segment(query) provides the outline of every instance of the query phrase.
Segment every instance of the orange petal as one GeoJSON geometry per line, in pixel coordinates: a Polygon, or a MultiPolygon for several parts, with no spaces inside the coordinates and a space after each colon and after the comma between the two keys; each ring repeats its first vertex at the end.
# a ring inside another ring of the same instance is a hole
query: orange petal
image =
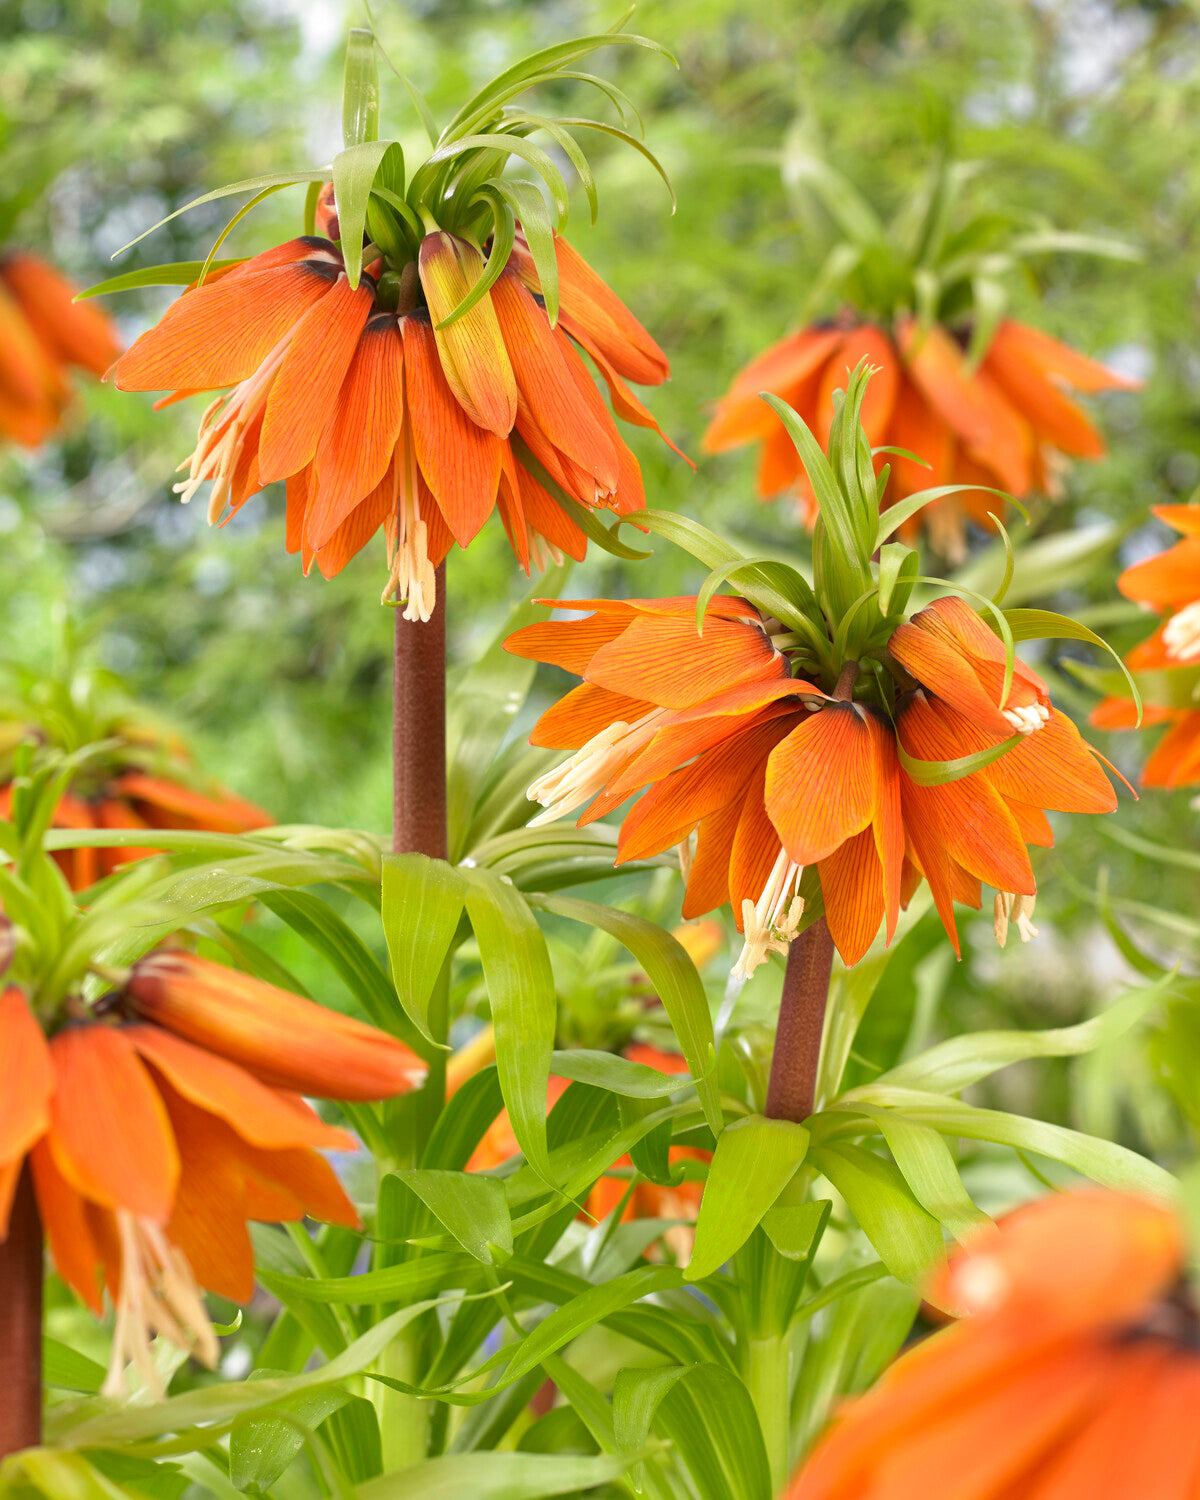
{"type": "Polygon", "coordinates": [[[90,1309],[99,1317],[103,1309],[101,1286],[102,1259],[83,1200],[59,1172],[47,1142],[43,1139],[33,1149],[30,1160],[39,1212],[51,1256],[58,1274],[71,1286],[90,1309]]]}
{"type": "Polygon", "coordinates": [[[928,488],[933,488],[952,482],[953,434],[943,419],[936,414],[913,381],[906,374],[900,381],[886,435],[887,445],[906,449],[925,461],[927,467],[897,455],[885,455],[885,461],[891,465],[890,497],[893,502],[928,488]]]}
{"type": "Polygon", "coordinates": [[[312,462],[332,414],[337,412],[338,395],[351,365],[374,300],[374,285],[367,277],[353,290],[344,276],[340,276],[330,291],[300,319],[267,399],[258,449],[259,478],[263,484],[289,477],[312,462]]]}
{"type": "MultiPolygon", "coordinates": [[[[219,798],[207,797],[177,783],[135,772],[126,772],[112,784],[118,794],[136,803],[148,804],[161,815],[185,820],[186,826],[235,833],[271,825],[272,820],[261,808],[230,793],[226,793],[219,798]]],[[[170,827],[171,823],[162,820],[153,826],[170,827]]]]}
{"type": "Polygon", "coordinates": [[[368,319],[314,459],[315,486],[305,513],[305,534],[313,548],[321,549],[358,503],[371,493],[388,472],[400,432],[404,407],[403,345],[395,315],[379,312],[368,319]]]}
{"type": "Polygon", "coordinates": [[[1118,806],[1114,790],[1073,722],[1065,715],[1051,708],[1049,720],[985,769],[985,775],[1006,798],[1017,798],[1049,810],[1096,813],[1111,812],[1118,806]]]}
{"type": "Polygon", "coordinates": [[[618,692],[628,692],[668,708],[688,708],[740,684],[784,676],[787,664],[759,625],[716,618],[711,611],[706,615],[703,636],[698,634],[694,617],[638,617],[621,635],[595,652],[585,672],[588,681],[618,692]]]}
{"type": "Polygon", "coordinates": [[[592,476],[598,488],[607,495],[617,488],[618,470],[615,448],[603,426],[595,420],[586,404],[579,399],[574,381],[542,309],[512,271],[505,271],[493,289],[492,299],[519,390],[534,423],[549,442],[592,476]]]}
{"type": "Polygon", "coordinates": [[[569,692],[542,715],[530,735],[531,745],[558,748],[577,748],[610,725],[620,720],[630,723],[651,711],[653,705],[643,700],[633,699],[584,682],[569,692]]]}
{"type": "Polygon", "coordinates": [[[872,824],[873,838],[881,869],[887,941],[891,942],[898,919],[902,888],[905,842],[899,780],[899,763],[893,727],[877,715],[869,712],[868,723],[874,736],[878,767],[876,806],[872,824]]]}
{"type": "Polygon", "coordinates": [[[699,916],[730,901],[730,864],[734,840],[741,815],[743,799],[736,798],[723,808],[703,818],[698,825],[696,846],[682,907],[682,915],[687,919],[699,916]]]}
{"type": "Polygon", "coordinates": [[[458,544],[466,548],[494,509],[502,461],[502,444],[493,434],[471,420],[447,384],[428,317],[419,312],[402,319],[406,390],[412,440],[421,472],[458,544]]]}
{"type": "Polygon", "coordinates": [[[1105,451],[1103,439],[1081,408],[1015,350],[1009,341],[1002,339],[991,344],[982,368],[996,381],[1011,404],[1031,425],[1038,438],[1073,456],[1092,458],[1102,457],[1105,451]]]}
{"type": "Polygon", "coordinates": [[[765,755],[788,733],[788,720],[753,725],[704,754],[700,759],[656,783],[635,805],[625,819],[620,832],[618,863],[655,854],[681,841],[701,819],[718,810],[745,793],[765,755]]]}
{"type": "MultiPolygon", "coordinates": [[[[362,550],[382,526],[395,520],[398,484],[390,467],[381,483],[355,506],[315,554],[319,570],[325,578],[332,578],[355,556],[362,550]]],[[[440,520],[440,514],[432,497],[426,491],[421,501],[421,514],[427,525],[427,552],[435,568],[442,559],[449,545],[449,538],[439,554],[432,535],[440,520]]]]}
{"type": "Polygon", "coordinates": [[[1161,739],[1143,769],[1141,780],[1145,786],[1171,788],[1200,782],[1200,711],[1191,711],[1161,739]]]}
{"type": "Polygon", "coordinates": [[[1043,376],[1056,379],[1077,391],[1087,393],[1110,389],[1139,389],[1142,382],[1123,377],[1031,326],[1007,319],[1001,321],[989,346],[989,353],[999,348],[1006,357],[1016,358],[1043,376]]]}
{"type": "Polygon", "coordinates": [[[595,363],[608,388],[613,411],[624,420],[653,431],[677,454],[695,470],[696,464],[664,431],[649,409],[623,379],[597,345],[581,337],[581,344],[595,363]]]}
{"type": "Polygon", "coordinates": [[[171,1087],[194,1105],[225,1120],[243,1139],[254,1146],[271,1149],[309,1146],[327,1149],[354,1150],[357,1142],[348,1132],[326,1125],[302,1099],[266,1087],[239,1066],[155,1026],[135,1023],[123,1031],[143,1059],[170,1083],[171,1087]]]}
{"type": "Polygon", "coordinates": [[[922,684],[969,718],[974,725],[997,738],[1007,738],[1014,732],[1012,726],[983,687],[970,659],[938,637],[909,621],[896,629],[888,644],[888,652],[922,684]]]}
{"type": "Polygon", "coordinates": [[[63,387],[50,354],[36,335],[19,303],[0,284],[0,390],[18,406],[36,407],[62,394],[63,387]]]}
{"type": "Polygon", "coordinates": [[[453,395],[470,421],[499,439],[508,438],[517,414],[517,385],[490,293],[486,294],[467,312],[445,328],[437,327],[471,291],[485,270],[482,255],[473,244],[442,231],[425,235],[419,251],[419,273],[432,323],[432,330],[443,374],[453,395]]]}
{"type": "Polygon", "coordinates": [[[756,489],[761,498],[768,499],[784,491],[794,484],[805,484],[804,468],[794,444],[785,427],[776,419],[775,425],[764,439],[756,479],[756,489]]]}
{"type": "Polygon", "coordinates": [[[375,1100],[406,1092],[424,1079],[426,1065],[402,1043],[369,1025],[214,962],[180,951],[155,951],[134,964],[125,994],[133,1009],[146,1018],[242,1066],[269,1086],[311,1095],[352,1100],[375,1100]]]}
{"type": "Polygon", "coordinates": [[[781,851],[779,835],[769,817],[765,805],[765,785],[767,773],[767,759],[764,755],[749,773],[729,859],[728,884],[729,897],[738,931],[743,931],[742,906],[746,899],[757,902],[763,891],[781,851]]]}
{"type": "Polygon", "coordinates": [[[164,1223],[168,1217],[178,1180],[180,1160],[163,1103],[148,1073],[121,1030],[106,1024],[68,1024],[51,1039],[50,1048],[56,1075],[49,1140],[56,1166],[70,1185],[87,1198],[107,1208],[120,1209],[164,1223]]]}
{"type": "Polygon", "coordinates": [[[867,827],[875,815],[880,768],[875,736],[867,721],[866,711],[849,703],[829,702],[821,711],[808,715],[773,752],[768,766],[765,795],[767,812],[790,858],[802,866],[823,860],[846,840],[867,827]]]}
{"type": "Polygon", "coordinates": [[[51,1096],[54,1089],[54,1076],[46,1040],[22,990],[10,985],[0,995],[0,1165],[18,1163],[49,1125],[51,1096]]]}
{"type": "Polygon", "coordinates": [[[519,464],[518,480],[523,508],[529,528],[544,538],[553,547],[581,562],[587,554],[587,536],[566,513],[560,505],[540,483],[519,464]]]}
{"type": "Polygon", "coordinates": [[[504,641],[504,649],[512,654],[557,666],[566,671],[583,676],[597,651],[621,635],[629,626],[633,614],[625,605],[610,611],[599,612],[585,620],[552,621],[540,622],[514,632],[504,641]]]}
{"type": "Polygon", "coordinates": [[[850,374],[864,357],[875,370],[865,393],[861,416],[864,429],[872,446],[877,446],[883,441],[895,402],[899,378],[899,364],[894,345],[887,334],[873,325],[865,324],[848,332],[840,347],[824,368],[817,397],[817,436],[823,447],[827,446],[834,414],[833,393],[846,387],[850,374]]]}
{"type": "Polygon", "coordinates": [[[101,377],[121,352],[114,325],[94,302],[75,302],[76,288],[56,270],[37,257],[23,252],[12,252],[5,257],[2,268],[3,279],[16,295],[29,322],[45,346],[64,362],[81,366],[101,377]]]}
{"type": "Polygon", "coordinates": [[[1164,551],[1125,570],[1118,578],[1118,588],[1127,598],[1159,608],[1181,608],[1196,599],[1200,588],[1200,536],[1189,536],[1164,551]]]}
{"type": "Polygon", "coordinates": [[[1153,515],[1182,533],[1189,535],[1200,535],[1200,504],[1169,504],[1149,507],[1153,515]]]}
{"type": "MultiPolygon", "coordinates": [[[[555,247],[560,293],[560,323],[569,334],[573,326],[593,341],[622,376],[641,385],[659,385],[669,377],[669,364],[661,348],[620,299],[566,240],[556,235],[555,247]]],[[[523,253],[527,264],[522,264],[518,253],[518,266],[528,286],[531,267],[527,251],[519,242],[518,251],[523,253]]],[[[540,283],[530,289],[540,291],[540,283]]]]}
{"type": "Polygon", "coordinates": [[[184,388],[203,390],[236,384],[252,376],[266,357],[299,321],[332,290],[341,268],[323,257],[224,279],[183,294],[156,327],[143,334],[112,367],[108,375],[120,390],[174,390],[184,388]]]}
{"type": "Polygon", "coordinates": [[[759,394],[764,391],[778,396],[792,404],[795,391],[819,371],[846,337],[843,329],[811,326],[773,345],[748,364],[736,377],[727,395],[718,403],[712,420],[702,439],[701,445],[704,452],[716,453],[768,435],[778,430],[778,418],[759,394]]]}
{"type": "Polygon", "coordinates": [[[847,966],[857,963],[873,942],[884,914],[882,871],[872,831],[865,829],[843,843],[819,863],[819,878],[829,930],[839,954],[847,966]]]}
{"type": "Polygon", "coordinates": [[[657,732],[649,744],[622,768],[609,784],[607,791],[621,799],[640,787],[658,779],[729,737],[754,724],[790,715],[793,721],[802,714],[789,694],[784,700],[741,715],[721,714],[710,717],[690,717],[683,723],[669,723],[657,732]]]}

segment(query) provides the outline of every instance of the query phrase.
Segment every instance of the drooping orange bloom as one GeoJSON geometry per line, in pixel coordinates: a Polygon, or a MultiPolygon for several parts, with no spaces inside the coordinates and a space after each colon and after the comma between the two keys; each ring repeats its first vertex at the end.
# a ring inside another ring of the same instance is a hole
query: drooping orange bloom
{"type": "Polygon", "coordinates": [[[27,448],[37,448],[58,426],[72,394],[67,372],[75,366],[101,377],[121,350],[111,321],[94,305],[74,303],[76,288],[46,262],[27,252],[13,251],[0,256],[0,433],[27,448]]]}
{"type": "Polygon", "coordinates": [[[1193,1303],[1177,1286],[1183,1258],[1182,1230],[1174,1214],[1160,1205],[1121,1194],[1092,1190],[1051,1196],[1007,1216],[992,1235],[982,1236],[933,1279],[932,1299],[962,1314],[962,1322],[931,1337],[899,1359],[872,1390],[848,1404],[787,1489],[785,1500],[921,1500],[946,1493],[962,1500],[1089,1500],[1103,1496],[1164,1500],[1193,1495],[1200,1480],[1200,1360],[1196,1359],[1197,1319],[1193,1303]]]}
{"type": "Polygon", "coordinates": [[[335,575],[383,526],[392,567],[384,597],[399,589],[409,618],[428,618],[434,602],[434,570],[454,542],[466,547],[495,508],[499,510],[514,552],[525,570],[554,556],[584,557],[587,537],[546,485],[580,504],[626,513],[645,505],[640,471],[579,353],[582,348],[600,369],[620,417],[658,430],[656,422],[625,382],[658,385],[669,376],[668,360],[648,333],[566,240],[555,240],[561,299],[559,323],[551,329],[532,257],[520,235],[505,271],[475,306],[444,328],[438,326],[480,279],[484,257],[469,241],[438,230],[425,236],[418,259],[399,277],[374,263],[352,290],[337,246],[319,236],[294,239],[214,276],[186,293],[111,369],[122,390],[172,390],[177,396],[234,387],[207,406],[180,491],[185,500],[210,480],[210,521],[231,515],[268,482],[287,481],[287,547],[327,576],[335,575]]]}
{"type": "Polygon", "coordinates": [[[746,975],[796,936],[806,903],[800,889],[807,867],[816,866],[807,900],[819,891],[834,943],[848,965],[862,957],[883,922],[890,942],[900,909],[925,877],[950,940],[958,951],[953,902],[980,907],[982,881],[995,888],[998,937],[1014,914],[1025,937],[1036,887],[1026,847],[1054,842],[1044,810],[1102,812],[1116,806],[1113,790],[1071,721],[1053,709],[1043,680],[1018,659],[1007,701],[1002,702],[1005,654],[999,638],[959,598],[941,598],[892,634],[886,662],[897,692],[886,706],[868,675],[856,700],[839,684],[832,693],[794,676],[757,609],[739,598],[713,598],[700,636],[695,627],[695,598],[627,601],[546,601],[591,614],[585,620],[541,622],[513,634],[507,650],[575,672],[584,682],[543,715],[530,738],[534,744],[580,750],[529,788],[548,821],[591,803],[579,822],[593,822],[648,787],[621,822],[618,864],[680,846],[687,884],[682,914],[691,918],[730,902],[746,943],[734,972],[746,975]],[[901,765],[900,752],[921,762],[955,760],[1014,738],[1021,740],[982,769],[940,785],[923,785],[901,765]]]}
{"type": "MultiPolygon", "coordinates": [[[[937,322],[922,330],[915,318],[902,316],[889,328],[849,316],[834,322],[813,324],[777,343],[743,369],[717,407],[701,446],[713,453],[762,440],[757,489],[763,499],[794,492],[807,521],[816,519],[815,499],[797,452],[778,418],[759,397],[764,391],[780,396],[797,411],[825,447],[834,415],[833,393],[845,385],[847,374],[864,357],[876,368],[861,411],[864,428],[872,445],[902,448],[924,460],[928,468],[896,454],[879,458],[893,467],[885,505],[924,489],[958,482],[1002,489],[1018,497],[1054,489],[1058,455],[1098,459],[1106,452],[1100,433],[1066,389],[1084,393],[1137,386],[1032,327],[1005,318],[999,325],[978,371],[968,367],[965,343],[937,322]]],[[[984,525],[998,498],[979,491],[936,500],[905,528],[911,533],[921,521],[943,553],[953,557],[962,552],[965,517],[984,525]]]]}
{"type": "Polygon", "coordinates": [[[5,1235],[19,1174],[28,1159],[41,1218],[57,1271],[97,1314],[106,1286],[117,1311],[108,1394],[123,1392],[122,1368],[128,1358],[155,1384],[148,1337],[156,1331],[212,1364],[217,1346],[198,1290],[201,1286],[244,1304],[253,1295],[254,1263],[246,1222],[316,1218],[357,1226],[358,1215],[319,1149],[355,1149],[355,1138],[322,1122],[300,1095],[372,1100],[407,1091],[423,1077],[423,1064],[402,1044],[377,1029],[193,955],[163,952],[135,963],[126,986],[95,1011],[67,1020],[47,1037],[24,989],[10,985],[0,996],[0,1239],[5,1235]]]}
{"type": "MultiPolygon", "coordinates": [[[[1186,669],[1200,667],[1200,505],[1168,505],[1152,507],[1152,514],[1182,533],[1183,539],[1164,551],[1124,571],[1117,582],[1125,596],[1168,616],[1155,632],[1124,658],[1132,672],[1187,675],[1186,669]]],[[[1144,704],[1141,726],[1171,725],[1143,767],[1140,780],[1147,786],[1170,788],[1200,783],[1200,710],[1186,705],[1193,695],[1189,681],[1183,705],[1155,702],[1150,696],[1144,704]]],[[[1091,723],[1104,729],[1133,729],[1138,723],[1136,707],[1131,699],[1112,697],[1101,703],[1093,713],[1091,723]]]]}
{"type": "MultiPolygon", "coordinates": [[[[206,794],[171,780],[131,770],[119,773],[82,793],[68,792],[59,800],[51,825],[59,829],[166,829],[240,833],[267,826],[273,821],[262,809],[221,787],[206,794]]],[[[73,890],[83,890],[126,863],[154,853],[151,847],[81,848],[57,852],[55,858],[73,890]]],[[[11,816],[13,790],[11,782],[0,786],[0,819],[11,816]]]]}

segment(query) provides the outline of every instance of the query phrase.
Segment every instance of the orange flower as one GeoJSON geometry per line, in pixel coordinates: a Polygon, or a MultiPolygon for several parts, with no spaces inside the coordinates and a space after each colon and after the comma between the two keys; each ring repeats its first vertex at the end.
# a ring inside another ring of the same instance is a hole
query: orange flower
{"type": "MultiPolygon", "coordinates": [[[[216,832],[241,833],[269,825],[273,820],[257,806],[220,787],[210,796],[173,781],[134,771],[121,772],[84,795],[69,792],[60,799],[51,824],[57,829],[198,829],[216,832]]],[[[73,890],[83,890],[127,862],[143,858],[155,852],[151,847],[81,848],[59,852],[54,856],[73,890]]],[[[13,792],[12,783],[0,785],[0,818],[10,818],[13,792]]]]}
{"type": "Polygon", "coordinates": [[[12,251],[0,257],[0,433],[29,448],[35,448],[57,428],[72,393],[66,375],[72,365],[101,376],[121,351],[112,325],[106,315],[89,303],[74,303],[76,289],[46,262],[26,252],[12,251]]]}
{"type": "MultiPolygon", "coordinates": [[[[1125,656],[1125,664],[1135,673],[1167,674],[1150,680],[1151,692],[1173,676],[1181,679],[1183,705],[1145,702],[1142,728],[1165,723],[1172,725],[1146,762],[1140,777],[1144,785],[1167,788],[1200,783],[1200,710],[1185,706],[1194,696],[1196,668],[1200,666],[1200,505],[1168,505],[1152,507],[1153,514],[1183,534],[1183,539],[1170,548],[1124,571],[1117,584],[1125,596],[1169,616],[1154,633],[1125,656]]],[[[1137,711],[1131,699],[1112,697],[1101,703],[1092,714],[1091,723],[1104,729],[1131,729],[1137,727],[1137,711]]]]}
{"type": "Polygon", "coordinates": [[[0,996],[0,1237],[7,1233],[11,1201],[25,1160],[30,1164],[40,1214],[57,1270],[97,1314],[105,1285],[117,1309],[108,1394],[122,1394],[124,1361],[131,1358],[151,1384],[156,1383],[148,1336],[157,1331],[212,1364],[217,1345],[198,1290],[201,1286],[242,1303],[253,1294],[254,1264],[246,1220],[296,1220],[308,1215],[356,1227],[359,1217],[318,1149],[354,1149],[354,1137],[324,1124],[299,1095],[299,1090],[335,1098],[376,1099],[406,1091],[421,1079],[422,1065],[401,1043],[371,1027],[192,955],[152,954],[134,966],[127,987],[84,1019],[68,1019],[47,1038],[24,990],[12,985],[0,996]]]}
{"type": "Polygon", "coordinates": [[[532,625],[508,638],[507,650],[575,672],[584,682],[543,715],[530,738],[535,745],[582,748],[529,788],[553,819],[591,802],[579,823],[593,822],[648,786],[621,823],[618,864],[679,846],[687,884],[682,914],[688,919],[730,902],[746,943],[734,971],[745,976],[797,934],[806,903],[820,896],[834,942],[848,965],[862,957],[883,922],[890,942],[899,912],[924,877],[957,952],[954,901],[980,907],[982,881],[995,887],[997,934],[1002,941],[1012,914],[1026,937],[1036,887],[1026,847],[1054,842],[1044,809],[1101,812],[1116,806],[1112,789],[1072,722],[1052,707],[1042,680],[1020,661],[1003,707],[1004,649],[988,627],[959,599],[942,598],[894,632],[880,670],[892,674],[896,693],[885,703],[871,673],[854,700],[854,662],[831,692],[794,676],[758,611],[740,599],[713,598],[700,636],[695,627],[696,600],[558,601],[561,608],[594,612],[585,620],[532,625]],[[1014,729],[1022,740],[983,768],[940,785],[923,785],[904,768],[900,754],[922,761],[955,760],[1013,739],[1014,729]]]}
{"type": "MultiPolygon", "coordinates": [[[[210,521],[231,514],[272,480],[287,480],[287,548],[332,577],[384,526],[392,566],[384,598],[399,588],[409,618],[428,618],[434,603],[434,569],[455,542],[465,548],[497,507],[515,553],[524,569],[565,553],[582,559],[587,537],[567,512],[570,502],[626,513],[645,505],[640,471],[577,350],[579,345],[597,364],[622,418],[658,430],[654,419],[625,383],[659,384],[669,376],[666,358],[647,332],[564,239],[555,240],[561,299],[559,326],[551,328],[541,298],[540,280],[522,236],[498,280],[468,311],[444,328],[439,325],[476,284],[485,269],[481,251],[469,241],[438,230],[425,235],[418,258],[398,276],[375,263],[352,290],[336,245],[320,237],[301,238],[262,253],[188,290],[114,366],[110,373],[121,390],[175,390],[172,397],[233,386],[206,408],[186,479],[176,487],[185,500],[210,480],[210,521]]],[[[319,222],[332,228],[328,201],[319,222]]]]}
{"type": "Polygon", "coordinates": [[[1172,1497],[1193,1493],[1200,1466],[1200,1365],[1195,1358],[1196,1314],[1188,1297],[1175,1291],[1184,1253],[1180,1225],[1163,1206],[1120,1194],[1093,1190],[1052,1196],[1013,1213],[935,1276],[931,1296],[964,1315],[962,1322],[931,1337],[899,1359],[871,1391],[848,1404],[787,1489],[785,1500],[914,1500],[949,1492],[963,1500],[1071,1500],[1102,1496],[1172,1497]]]}
{"type": "MultiPolygon", "coordinates": [[[[742,370],[718,406],[701,445],[714,453],[762,439],[757,491],[765,499],[794,490],[807,521],[816,518],[814,494],[790,438],[758,393],[767,391],[789,402],[826,446],[834,414],[832,394],[846,383],[846,374],[865,356],[876,369],[863,405],[862,422],[872,446],[902,447],[926,461],[928,468],[895,454],[879,459],[892,465],[887,504],[924,489],[958,482],[1003,489],[1020,498],[1034,490],[1053,490],[1058,454],[1097,459],[1105,453],[1102,437],[1081,408],[1065,394],[1064,387],[1083,392],[1137,386],[1033,328],[1006,318],[1000,323],[977,372],[969,370],[964,343],[938,323],[923,330],[913,317],[900,317],[887,327],[849,317],[833,323],[813,324],[773,346],[742,370]]],[[[951,558],[962,554],[965,517],[984,525],[997,497],[978,492],[942,498],[919,513],[940,549],[951,558]]],[[[904,529],[910,536],[918,524],[914,518],[904,529]]]]}

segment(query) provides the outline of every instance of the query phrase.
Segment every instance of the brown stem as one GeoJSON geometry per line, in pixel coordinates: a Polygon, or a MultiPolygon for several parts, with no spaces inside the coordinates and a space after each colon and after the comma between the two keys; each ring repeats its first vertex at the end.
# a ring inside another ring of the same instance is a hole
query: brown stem
{"type": "Polygon", "coordinates": [[[444,860],[448,855],[445,752],[445,623],[446,613],[445,564],[437,568],[436,592],[437,602],[431,618],[427,622],[406,620],[398,608],[395,623],[393,749],[394,763],[393,850],[398,853],[416,852],[444,860]]]}
{"type": "Polygon", "coordinates": [[[848,661],[843,665],[832,695],[833,699],[839,701],[851,701],[854,687],[859,671],[859,663],[855,661],[848,661]]]}
{"type": "Polygon", "coordinates": [[[23,1448],[34,1446],[41,1442],[41,1368],[43,1260],[42,1231],[28,1163],[21,1170],[11,1210],[7,1237],[0,1245],[0,1459],[23,1448]]]}
{"type": "Polygon", "coordinates": [[[803,1123],[813,1112],[821,1041],[834,949],[825,916],[821,917],[792,942],[788,953],[765,1111],[767,1117],[803,1123]]]}

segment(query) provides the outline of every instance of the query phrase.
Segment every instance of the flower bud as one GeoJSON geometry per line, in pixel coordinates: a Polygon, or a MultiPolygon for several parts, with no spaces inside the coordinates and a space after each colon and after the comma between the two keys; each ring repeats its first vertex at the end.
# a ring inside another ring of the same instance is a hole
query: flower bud
{"type": "Polygon", "coordinates": [[[422,1082],[426,1071],[424,1062],[399,1041],[376,1028],[217,963],[180,950],[153,952],[134,965],[124,993],[127,1009],[242,1066],[267,1085],[309,1095],[352,1101],[377,1100],[408,1091],[422,1082]]]}

